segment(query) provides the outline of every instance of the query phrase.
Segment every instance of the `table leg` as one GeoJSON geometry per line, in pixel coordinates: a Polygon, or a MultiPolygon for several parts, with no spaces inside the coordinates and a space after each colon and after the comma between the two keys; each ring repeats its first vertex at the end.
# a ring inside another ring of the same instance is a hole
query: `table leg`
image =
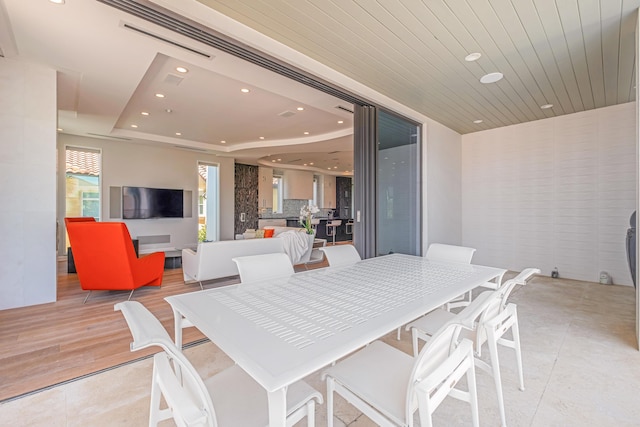
{"type": "Polygon", "coordinates": [[[269,417],[269,427],[286,427],[286,387],[282,388],[268,393],[269,417]]]}
{"type": "Polygon", "coordinates": [[[181,313],[173,307],[174,322],[175,338],[175,343],[178,348],[178,349],[182,350],[182,321],[183,317],[181,313]]]}

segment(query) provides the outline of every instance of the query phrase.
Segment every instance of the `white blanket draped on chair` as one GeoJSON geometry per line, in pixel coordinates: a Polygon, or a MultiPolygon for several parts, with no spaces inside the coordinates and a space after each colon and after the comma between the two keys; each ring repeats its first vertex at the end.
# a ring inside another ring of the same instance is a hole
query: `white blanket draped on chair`
{"type": "Polygon", "coordinates": [[[305,232],[303,232],[292,230],[291,230],[278,234],[278,238],[283,239],[284,252],[289,256],[293,265],[299,264],[304,261],[303,258],[307,253],[311,245],[312,247],[313,242],[305,232]]]}

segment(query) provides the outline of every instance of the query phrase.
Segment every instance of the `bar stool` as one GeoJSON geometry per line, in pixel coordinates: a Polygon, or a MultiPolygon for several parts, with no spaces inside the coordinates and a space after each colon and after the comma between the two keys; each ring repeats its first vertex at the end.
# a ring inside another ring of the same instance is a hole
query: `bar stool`
{"type": "Polygon", "coordinates": [[[327,222],[326,227],[326,233],[328,237],[332,237],[332,242],[334,246],[335,244],[336,228],[340,226],[342,224],[342,220],[332,220],[327,222]]]}

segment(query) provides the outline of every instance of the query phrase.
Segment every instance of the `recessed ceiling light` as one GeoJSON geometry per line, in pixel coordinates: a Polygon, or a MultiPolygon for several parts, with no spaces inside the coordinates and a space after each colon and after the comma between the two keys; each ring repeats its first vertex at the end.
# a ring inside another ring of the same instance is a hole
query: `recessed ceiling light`
{"type": "Polygon", "coordinates": [[[250,90],[246,88],[242,88],[241,91],[241,92],[245,93],[249,93],[250,91],[250,90]]]}
{"type": "Polygon", "coordinates": [[[329,168],[328,166],[327,170],[331,170],[330,166],[329,168]]]}
{"type": "Polygon", "coordinates": [[[180,132],[176,132],[175,134],[176,136],[180,136],[183,134],[180,132]]]}
{"type": "Polygon", "coordinates": [[[309,164],[305,163],[302,165],[306,166],[309,164]]]}
{"type": "Polygon", "coordinates": [[[553,104],[545,104],[540,106],[541,109],[549,109],[553,107],[553,104]]]}
{"type": "Polygon", "coordinates": [[[52,3],[57,4],[65,4],[65,0],[48,0],[52,3]]]}
{"type": "Polygon", "coordinates": [[[164,98],[165,96],[164,94],[160,93],[156,93],[155,96],[159,98],[164,98]]]}
{"type": "Polygon", "coordinates": [[[142,114],[141,115],[145,116],[149,116],[149,113],[144,111],[140,113],[142,114]]]}
{"type": "Polygon", "coordinates": [[[266,137],[260,136],[259,139],[264,140],[265,138],[266,137]]]}
{"type": "Polygon", "coordinates": [[[187,68],[179,66],[180,67],[176,67],[176,71],[178,71],[180,73],[187,73],[189,70],[187,68]]]}
{"type": "Polygon", "coordinates": [[[134,128],[138,128],[138,125],[134,124],[132,124],[131,127],[134,128]]]}
{"type": "Polygon", "coordinates": [[[503,74],[499,72],[494,72],[485,75],[481,77],[480,82],[485,84],[497,82],[503,78],[503,74]]]}
{"type": "Polygon", "coordinates": [[[274,160],[273,158],[272,162],[276,162],[275,158],[274,160]]]}
{"type": "Polygon", "coordinates": [[[472,62],[477,60],[482,56],[481,53],[475,52],[467,55],[464,59],[468,62],[472,62]]]}
{"type": "Polygon", "coordinates": [[[225,140],[221,140],[220,143],[224,144],[227,142],[225,140]]]}
{"type": "Polygon", "coordinates": [[[303,111],[304,109],[304,107],[297,107],[298,112],[299,111],[303,111]]]}
{"type": "Polygon", "coordinates": [[[342,124],[345,122],[343,120],[339,120],[338,123],[338,124],[342,124]]]}
{"type": "Polygon", "coordinates": [[[279,158],[278,157],[277,161],[281,161],[283,159],[279,158]]]}
{"type": "Polygon", "coordinates": [[[309,165],[314,165],[314,163],[312,162],[310,162],[309,165]]]}
{"type": "Polygon", "coordinates": [[[166,111],[164,112],[168,113],[172,113],[172,109],[168,108],[164,110],[166,111]]]}
{"type": "Polygon", "coordinates": [[[63,129],[61,128],[57,128],[58,133],[59,132],[63,131],[63,129]]]}
{"type": "Polygon", "coordinates": [[[473,123],[478,124],[482,123],[484,121],[480,119],[476,120],[474,120],[473,123]]]}
{"type": "Polygon", "coordinates": [[[309,135],[309,132],[304,132],[305,135],[309,135]]]}
{"type": "Polygon", "coordinates": [[[337,166],[334,166],[333,169],[337,169],[337,166]]]}

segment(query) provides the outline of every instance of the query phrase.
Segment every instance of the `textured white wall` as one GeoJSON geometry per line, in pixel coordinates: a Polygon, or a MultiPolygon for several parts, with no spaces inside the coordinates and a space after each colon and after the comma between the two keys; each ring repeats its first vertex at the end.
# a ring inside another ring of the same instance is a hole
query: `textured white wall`
{"type": "Polygon", "coordinates": [[[431,123],[425,125],[427,129],[426,159],[423,154],[423,177],[427,177],[423,184],[426,200],[426,207],[422,211],[427,214],[422,223],[426,225],[426,243],[422,248],[427,248],[429,243],[443,243],[460,245],[462,241],[462,221],[461,210],[462,206],[461,183],[462,168],[461,155],[461,135],[439,124],[431,123]]]}
{"type": "Polygon", "coordinates": [[[56,220],[55,211],[56,153],[56,71],[31,64],[0,58],[0,260],[0,310],[56,301],[56,220]]]}
{"type": "MultiPolygon", "coordinates": [[[[101,176],[102,204],[101,209],[102,221],[123,221],[109,218],[109,187],[135,186],[182,189],[192,191],[192,218],[168,218],[124,221],[127,225],[132,236],[171,235],[171,244],[159,244],[154,246],[163,247],[179,247],[197,242],[197,206],[198,180],[197,165],[199,160],[220,165],[220,240],[231,240],[235,237],[233,232],[234,198],[234,159],[165,147],[67,135],[60,135],[59,145],[59,169],[64,170],[64,150],[66,145],[98,148],[102,149],[102,171],[101,176]]],[[[60,222],[64,216],[64,176],[59,179],[58,199],[60,222]]]]}
{"type": "Polygon", "coordinates": [[[632,284],[626,258],[625,238],[630,216],[636,207],[635,102],[619,105],[466,135],[462,136],[462,222],[463,244],[477,248],[473,262],[519,270],[526,267],[538,267],[547,275],[557,266],[561,277],[592,281],[599,281],[599,271],[607,271],[616,284],[632,284]]]}

